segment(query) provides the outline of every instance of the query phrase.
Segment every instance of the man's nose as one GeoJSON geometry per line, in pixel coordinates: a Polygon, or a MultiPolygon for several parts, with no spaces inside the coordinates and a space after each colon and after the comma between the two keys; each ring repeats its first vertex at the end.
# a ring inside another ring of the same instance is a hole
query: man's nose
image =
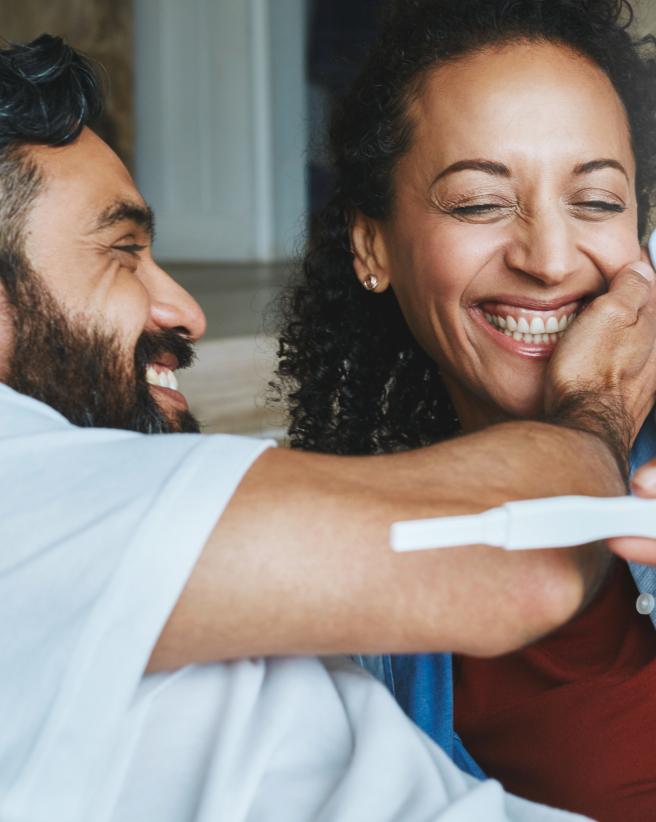
{"type": "Polygon", "coordinates": [[[575,229],[568,221],[567,215],[562,214],[559,209],[546,209],[535,216],[522,222],[517,221],[512,228],[505,252],[505,263],[512,269],[539,281],[546,286],[555,286],[562,283],[575,272],[578,264],[579,254],[576,246],[575,229]]]}
{"type": "Polygon", "coordinates": [[[144,281],[150,296],[150,320],[153,325],[160,329],[176,330],[193,341],[198,340],[205,332],[207,323],[203,310],[193,297],[166,272],[154,262],[144,281]]]}

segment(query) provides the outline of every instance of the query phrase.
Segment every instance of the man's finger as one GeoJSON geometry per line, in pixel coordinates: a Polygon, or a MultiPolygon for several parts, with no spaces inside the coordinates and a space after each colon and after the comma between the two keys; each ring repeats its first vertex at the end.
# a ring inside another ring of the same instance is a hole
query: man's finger
{"type": "Polygon", "coordinates": [[[594,300],[589,309],[599,318],[603,318],[610,327],[625,328],[634,325],[640,313],[650,302],[654,295],[654,283],[656,279],[656,274],[651,266],[645,262],[640,260],[627,265],[617,273],[611,282],[607,293],[594,300]]]}
{"type": "Polygon", "coordinates": [[[656,459],[653,459],[636,471],[631,481],[631,487],[634,494],[638,496],[649,498],[656,498],[656,459]]]}
{"type": "MultiPolygon", "coordinates": [[[[623,537],[607,540],[610,550],[627,560],[650,564],[656,564],[656,540],[633,537],[623,537]]],[[[656,458],[642,466],[634,475],[631,481],[631,488],[635,495],[648,498],[656,498],[656,458]]]]}
{"type": "Polygon", "coordinates": [[[640,563],[656,565],[656,540],[632,537],[608,539],[607,543],[610,550],[624,559],[640,563]]]}
{"type": "Polygon", "coordinates": [[[622,268],[613,278],[609,286],[608,294],[613,294],[621,292],[627,292],[632,293],[636,289],[642,292],[649,294],[656,278],[656,273],[650,263],[642,259],[633,262],[622,268]]]}

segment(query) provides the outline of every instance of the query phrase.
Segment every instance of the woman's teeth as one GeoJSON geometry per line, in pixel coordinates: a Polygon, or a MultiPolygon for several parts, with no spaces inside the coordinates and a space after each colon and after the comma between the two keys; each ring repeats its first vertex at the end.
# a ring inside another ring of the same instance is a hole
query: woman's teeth
{"type": "Polygon", "coordinates": [[[169,388],[174,390],[178,390],[178,382],[174,373],[169,369],[163,369],[158,372],[156,369],[151,366],[147,368],[146,375],[146,381],[150,384],[160,387],[169,388]]]}
{"type": "Polygon", "coordinates": [[[483,313],[487,321],[505,334],[517,341],[522,341],[535,344],[542,343],[556,343],[575,319],[576,311],[568,315],[563,315],[559,320],[554,316],[549,316],[546,320],[540,317],[534,317],[529,321],[524,317],[516,318],[510,315],[505,316],[483,313]]]}

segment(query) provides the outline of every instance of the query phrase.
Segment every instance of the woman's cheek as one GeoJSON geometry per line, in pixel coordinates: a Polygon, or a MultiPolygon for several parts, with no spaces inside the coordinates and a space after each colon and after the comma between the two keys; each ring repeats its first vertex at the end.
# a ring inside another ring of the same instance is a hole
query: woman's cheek
{"type": "Polygon", "coordinates": [[[584,250],[604,277],[609,283],[617,273],[627,265],[639,259],[641,255],[641,249],[637,231],[636,222],[632,214],[623,215],[623,221],[614,225],[599,223],[581,243],[584,250]]]}

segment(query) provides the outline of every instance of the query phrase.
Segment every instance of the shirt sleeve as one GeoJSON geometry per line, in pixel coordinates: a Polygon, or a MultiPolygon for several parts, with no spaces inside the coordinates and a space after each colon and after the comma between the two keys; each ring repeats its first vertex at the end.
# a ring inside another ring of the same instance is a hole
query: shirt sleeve
{"type": "Polygon", "coordinates": [[[0,714],[3,718],[3,741],[0,745],[0,795],[8,798],[0,807],[19,810],[22,798],[47,785],[73,795],[73,781],[98,768],[115,740],[153,648],[212,529],[248,468],[272,442],[228,436],[174,435],[140,435],[123,431],[75,428],[45,406],[14,394],[7,402],[4,388],[0,398],[0,651],[0,714]]]}

